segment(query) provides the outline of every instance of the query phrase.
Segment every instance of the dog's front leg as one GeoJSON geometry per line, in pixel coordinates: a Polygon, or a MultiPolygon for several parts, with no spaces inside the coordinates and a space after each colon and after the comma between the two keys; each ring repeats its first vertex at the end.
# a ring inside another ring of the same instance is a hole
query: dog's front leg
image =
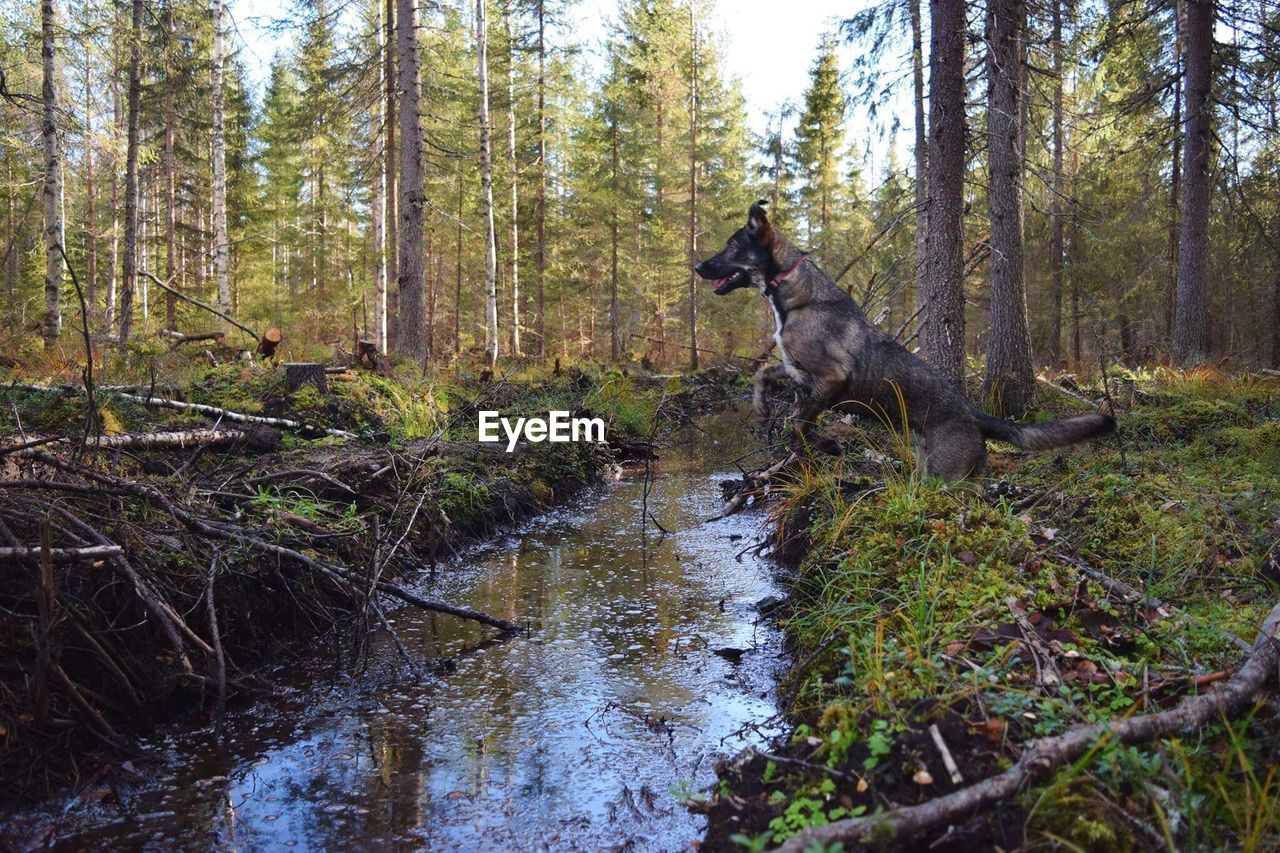
{"type": "Polygon", "coordinates": [[[756,418],[762,422],[766,422],[771,414],[767,398],[769,389],[785,384],[790,380],[782,364],[776,364],[768,366],[763,366],[756,372],[755,377],[752,408],[756,418]]]}
{"type": "Polygon", "coordinates": [[[829,407],[835,389],[815,389],[800,400],[792,416],[793,428],[799,449],[815,448],[830,455],[838,455],[841,451],[839,443],[816,430],[818,416],[829,407]]]}

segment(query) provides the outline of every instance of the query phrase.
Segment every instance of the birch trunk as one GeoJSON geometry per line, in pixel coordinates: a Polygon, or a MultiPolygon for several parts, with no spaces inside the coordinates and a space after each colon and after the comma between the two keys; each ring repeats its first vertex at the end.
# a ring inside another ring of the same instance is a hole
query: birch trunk
{"type": "Polygon", "coordinates": [[[498,339],[496,282],[497,276],[496,243],[492,181],[492,161],[490,131],[489,86],[487,52],[487,17],[486,0],[476,0],[476,27],[478,75],[480,90],[480,146],[483,212],[485,223],[486,257],[486,287],[485,291],[486,331],[486,354],[490,365],[496,364],[498,353],[498,339]]]}
{"type": "MultiPolygon", "coordinates": [[[[173,74],[168,74],[165,83],[164,108],[164,123],[163,178],[165,197],[165,236],[166,256],[165,277],[172,286],[176,286],[177,262],[175,198],[175,103],[173,74]]],[[[166,50],[171,50],[175,34],[174,0],[166,0],[165,42],[166,50]]],[[[165,300],[165,328],[177,329],[177,300],[175,295],[167,292],[165,300]]]]}
{"type": "Polygon", "coordinates": [[[54,39],[55,13],[53,0],[41,0],[42,39],[41,46],[43,70],[42,99],[42,137],[44,149],[44,177],[42,188],[46,258],[46,271],[44,287],[44,315],[42,332],[46,344],[52,344],[58,340],[62,327],[61,304],[61,290],[64,268],[62,249],[64,242],[64,226],[60,204],[62,191],[61,176],[61,157],[59,149],[57,118],[57,80],[55,64],[55,43],[54,39]]]}
{"type": "Polygon", "coordinates": [[[222,0],[212,0],[214,39],[212,69],[213,125],[212,132],[213,178],[212,211],[213,227],[213,265],[218,297],[218,307],[223,313],[230,314],[232,309],[229,276],[229,242],[227,230],[226,192],[225,137],[223,95],[224,62],[222,29],[224,8],[222,0]]]}
{"type": "MultiPolygon", "coordinates": [[[[389,130],[389,121],[385,115],[383,93],[385,82],[383,75],[383,64],[380,60],[376,70],[378,86],[370,107],[370,124],[371,156],[373,164],[371,176],[371,238],[373,249],[374,309],[374,342],[380,354],[387,351],[386,299],[387,293],[387,256],[385,226],[386,204],[386,172],[384,166],[385,151],[382,140],[380,124],[386,122],[389,130]]],[[[382,30],[382,5],[377,3],[379,22],[378,30],[382,30]]],[[[384,53],[389,47],[383,43],[379,48],[384,53]]]]}
{"type": "Polygon", "coordinates": [[[510,197],[509,254],[511,289],[512,323],[511,338],[512,356],[521,357],[520,321],[518,197],[519,176],[516,149],[515,102],[515,45],[511,21],[511,2],[509,0],[504,15],[505,35],[508,47],[507,79],[508,99],[507,126],[507,150],[510,173],[510,197]]]}

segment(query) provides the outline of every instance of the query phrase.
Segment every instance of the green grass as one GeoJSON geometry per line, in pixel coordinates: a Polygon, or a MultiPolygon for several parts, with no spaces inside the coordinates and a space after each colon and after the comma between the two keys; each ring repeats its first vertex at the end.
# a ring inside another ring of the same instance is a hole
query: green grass
{"type": "MultiPolygon", "coordinates": [[[[1129,404],[1120,411],[1127,466],[1112,442],[1036,455],[1005,455],[996,462],[1012,493],[923,481],[905,465],[868,478],[861,454],[847,453],[845,470],[831,465],[801,472],[775,509],[781,529],[808,538],[785,628],[799,662],[817,653],[813,663],[789,676],[795,754],[863,780],[855,786],[792,768],[766,783],[774,821],[750,837],[775,843],[801,829],[889,801],[912,802],[948,791],[934,748],[920,736],[931,722],[950,721],[969,783],[1004,768],[1018,753],[1012,745],[1083,723],[1169,706],[1190,692],[1189,676],[1229,669],[1241,658],[1230,634],[1250,640],[1280,593],[1272,556],[1280,545],[1280,382],[1205,373],[1162,373],[1122,377],[1129,404]],[[1011,598],[1049,628],[1065,683],[1056,690],[1040,688],[1007,602],[1011,598]],[[1179,607],[1180,618],[1150,620],[1088,581],[1062,555],[1075,557],[1179,607]],[[929,785],[910,781],[922,767],[935,767],[929,785]]],[[[1212,725],[1184,737],[1136,747],[1109,745],[1018,798],[1028,845],[1107,849],[1172,842],[1177,848],[1273,848],[1280,843],[1278,728],[1269,710],[1248,719],[1212,725]]],[[[902,450],[882,438],[890,459],[902,450]]]]}

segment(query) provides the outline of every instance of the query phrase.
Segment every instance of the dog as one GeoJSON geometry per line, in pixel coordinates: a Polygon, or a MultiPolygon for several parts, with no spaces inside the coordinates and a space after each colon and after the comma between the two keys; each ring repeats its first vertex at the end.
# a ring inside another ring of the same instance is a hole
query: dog
{"type": "Polygon", "coordinates": [[[762,367],[756,374],[753,407],[757,416],[767,416],[766,392],[769,386],[792,383],[800,392],[791,418],[797,444],[837,455],[841,450],[835,440],[814,431],[817,417],[826,410],[875,415],[900,430],[905,416],[924,474],[952,482],[987,471],[986,439],[996,439],[1026,450],[1044,450],[1098,438],[1116,430],[1113,417],[1096,412],[1038,424],[1022,424],[984,414],[953,383],[868,321],[856,301],[769,223],[762,201],[750,206],[746,224],[732,235],[721,252],[693,266],[695,274],[713,283],[715,294],[722,296],[751,285],[767,298],[776,320],[775,340],[782,364],[762,367]]]}

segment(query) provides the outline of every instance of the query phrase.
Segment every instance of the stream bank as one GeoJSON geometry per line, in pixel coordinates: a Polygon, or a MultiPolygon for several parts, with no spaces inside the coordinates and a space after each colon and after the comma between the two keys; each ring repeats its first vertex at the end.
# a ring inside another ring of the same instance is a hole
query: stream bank
{"type": "MultiPolygon", "coordinates": [[[[456,377],[448,383],[405,384],[364,371],[330,379],[324,394],[308,385],[289,393],[278,367],[234,364],[200,372],[179,388],[131,389],[131,397],[154,394],[259,417],[288,418],[308,425],[309,431],[263,429],[252,443],[142,450],[126,446],[76,454],[88,411],[82,391],[68,387],[45,391],[12,383],[0,389],[9,440],[0,503],[6,546],[39,544],[47,535],[52,554],[87,548],[105,549],[101,556],[55,562],[42,574],[39,559],[16,562],[0,581],[0,797],[9,809],[69,785],[90,792],[109,784],[133,753],[132,740],[166,720],[195,711],[201,720],[275,689],[261,668],[317,644],[344,667],[359,664],[397,589],[476,540],[571,498],[628,458],[646,455],[661,402],[668,421],[725,402],[738,391],[733,375],[711,373],[659,382],[613,372],[485,381],[456,377]],[[523,445],[512,455],[475,441],[475,411],[484,407],[527,414],[562,409],[605,418],[609,444],[523,445]],[[354,433],[357,439],[315,438],[324,427],[354,433]],[[14,452],[17,443],[64,439],[14,452]],[[369,595],[375,575],[380,594],[369,595]]],[[[140,405],[129,397],[100,390],[95,399],[97,430],[107,436],[167,434],[224,426],[223,417],[140,405]]]]}
{"type": "Polygon", "coordinates": [[[781,665],[781,634],[759,613],[759,604],[779,595],[770,564],[753,553],[761,519],[747,514],[705,525],[721,504],[719,482],[734,473],[734,461],[753,448],[740,410],[705,419],[668,437],[650,472],[638,464],[566,504],[439,564],[416,588],[421,593],[528,624],[528,633],[498,641],[476,624],[409,607],[387,612],[409,661],[386,632],[376,634],[354,673],[323,646],[262,674],[275,686],[274,695],[228,709],[223,737],[214,725],[171,725],[140,741],[148,756],[95,787],[14,816],[0,834],[16,847],[43,840],[55,848],[150,845],[170,849],[307,847],[457,849],[687,849],[701,839],[704,820],[684,808],[684,798],[710,786],[718,758],[776,735],[775,673],[781,665]]]}
{"type": "Polygon", "coordinates": [[[997,803],[959,809],[917,836],[896,838],[876,821],[901,809],[942,800],[1011,768],[1034,742],[1086,726],[1173,710],[1190,697],[1215,695],[1236,676],[1280,590],[1280,388],[1272,377],[1160,370],[1113,373],[1108,394],[1100,377],[1044,394],[1042,417],[1080,412],[1083,397],[1109,401],[1123,427],[1119,439],[1035,454],[1002,450],[993,455],[993,476],[958,488],[922,479],[911,470],[913,456],[879,430],[837,426],[849,450],[839,464],[800,465],[776,482],[771,509],[778,557],[796,570],[778,617],[795,662],[782,681],[788,733],[765,750],[749,750],[721,765],[721,783],[709,803],[708,849],[770,848],[831,824],[869,832],[875,846],[908,850],[1067,848],[1098,850],[1268,849],[1280,844],[1280,726],[1269,694],[1246,695],[1242,710],[1170,736],[1126,745],[1101,736],[1080,759],[1047,765],[997,803]]]}

